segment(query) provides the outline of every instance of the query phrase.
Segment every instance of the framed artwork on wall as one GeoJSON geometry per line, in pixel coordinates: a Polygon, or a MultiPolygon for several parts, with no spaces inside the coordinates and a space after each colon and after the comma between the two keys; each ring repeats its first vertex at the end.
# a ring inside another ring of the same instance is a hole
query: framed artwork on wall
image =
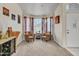
{"type": "Polygon", "coordinates": [[[18,16],[18,21],[19,25],[21,23],[21,19],[19,14],[18,16]]]}
{"type": "Polygon", "coordinates": [[[55,19],[55,24],[59,24],[60,22],[60,16],[56,16],[55,19]]]}
{"type": "Polygon", "coordinates": [[[13,14],[11,14],[11,18],[12,20],[16,20],[16,16],[13,14]]]}
{"type": "Polygon", "coordinates": [[[3,15],[9,16],[9,9],[8,9],[5,7],[3,7],[3,15]]]}

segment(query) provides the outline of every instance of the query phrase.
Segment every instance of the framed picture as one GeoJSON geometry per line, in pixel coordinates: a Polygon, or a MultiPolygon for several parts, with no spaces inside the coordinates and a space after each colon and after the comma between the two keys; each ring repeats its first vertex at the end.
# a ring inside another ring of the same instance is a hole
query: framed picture
{"type": "Polygon", "coordinates": [[[8,9],[4,7],[3,8],[3,15],[9,16],[9,9],[8,9]]]}
{"type": "Polygon", "coordinates": [[[55,24],[59,24],[60,22],[60,16],[56,16],[55,19],[55,24]]]}
{"type": "Polygon", "coordinates": [[[11,14],[11,18],[12,20],[16,20],[16,16],[13,14],[11,14]]]}
{"type": "Polygon", "coordinates": [[[18,21],[19,25],[21,23],[21,19],[19,14],[18,16],[18,21]]]}

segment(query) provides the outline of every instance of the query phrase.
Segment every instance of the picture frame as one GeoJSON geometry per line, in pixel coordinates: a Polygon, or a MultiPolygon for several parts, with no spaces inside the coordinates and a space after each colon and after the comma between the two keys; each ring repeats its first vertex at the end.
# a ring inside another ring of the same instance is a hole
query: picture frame
{"type": "Polygon", "coordinates": [[[55,17],[55,24],[59,24],[60,22],[60,16],[59,15],[55,17]]]}
{"type": "Polygon", "coordinates": [[[8,9],[5,7],[3,7],[3,15],[9,16],[9,9],[8,9]]]}
{"type": "Polygon", "coordinates": [[[16,18],[15,14],[11,14],[11,18],[12,20],[16,20],[16,18]]]}
{"type": "Polygon", "coordinates": [[[18,16],[18,22],[20,25],[21,22],[21,18],[19,14],[18,16]]]}

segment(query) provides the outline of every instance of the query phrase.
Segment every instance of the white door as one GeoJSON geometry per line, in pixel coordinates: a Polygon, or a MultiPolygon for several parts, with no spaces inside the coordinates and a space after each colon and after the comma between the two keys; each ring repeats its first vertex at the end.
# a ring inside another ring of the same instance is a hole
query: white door
{"type": "Polygon", "coordinates": [[[79,24],[78,26],[79,22],[78,23],[79,19],[79,14],[67,14],[67,18],[66,27],[66,33],[67,43],[67,47],[79,47],[79,27],[78,29],[79,24]]]}

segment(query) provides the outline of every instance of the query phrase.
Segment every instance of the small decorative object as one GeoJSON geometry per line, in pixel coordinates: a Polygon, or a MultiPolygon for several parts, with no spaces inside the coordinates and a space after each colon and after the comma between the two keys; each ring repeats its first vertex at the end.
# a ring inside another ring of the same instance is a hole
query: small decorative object
{"type": "Polygon", "coordinates": [[[20,25],[21,22],[20,15],[18,15],[18,22],[20,25]]]}
{"type": "Polygon", "coordinates": [[[11,37],[12,35],[12,27],[8,27],[7,33],[8,31],[8,37],[11,37]]]}
{"type": "Polygon", "coordinates": [[[60,16],[56,16],[55,19],[55,24],[59,24],[60,22],[60,16]]]}
{"type": "Polygon", "coordinates": [[[3,8],[3,15],[9,16],[9,9],[8,9],[4,7],[3,8]]]}
{"type": "Polygon", "coordinates": [[[12,21],[13,20],[15,20],[16,16],[13,14],[11,14],[12,21]]]}

